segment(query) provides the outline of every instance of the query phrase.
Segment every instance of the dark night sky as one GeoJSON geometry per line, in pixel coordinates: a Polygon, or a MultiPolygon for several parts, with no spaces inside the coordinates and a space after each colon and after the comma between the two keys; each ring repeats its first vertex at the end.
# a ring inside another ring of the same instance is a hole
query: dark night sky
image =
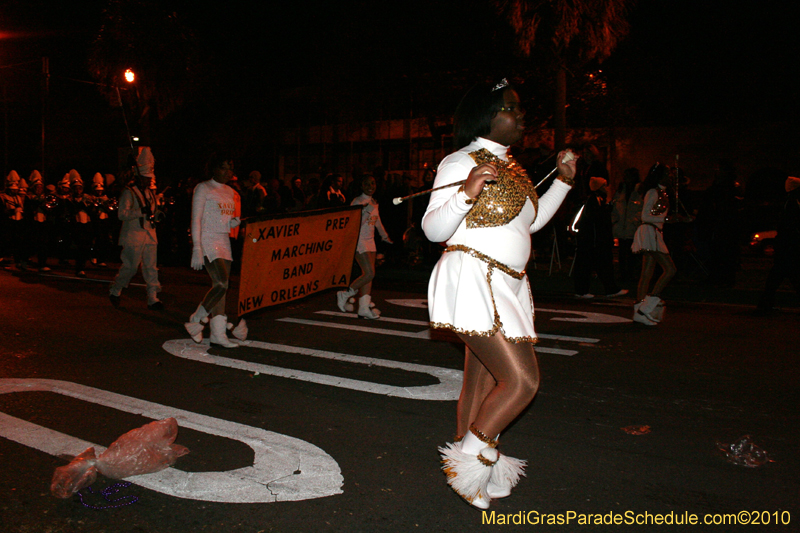
{"type": "MultiPolygon", "coordinates": [[[[182,21],[196,32],[203,69],[215,79],[215,91],[209,90],[201,116],[212,122],[294,87],[313,86],[332,92],[347,89],[357,95],[350,105],[363,107],[362,116],[370,116],[370,107],[384,106],[400,83],[423,90],[428,79],[437,84],[472,65],[501,65],[513,60],[502,27],[493,20],[491,9],[480,0],[432,0],[321,2],[302,0],[252,7],[252,2],[202,3],[180,0],[172,2],[182,21]]],[[[771,121],[797,119],[798,104],[792,83],[797,63],[797,32],[790,26],[796,18],[786,2],[767,0],[734,11],[729,3],[688,0],[641,0],[631,15],[631,34],[602,66],[611,87],[618,87],[635,106],[642,124],[771,121]]],[[[49,56],[52,74],[63,78],[90,79],[85,67],[87,46],[98,30],[105,0],[64,3],[39,0],[6,0],[0,9],[0,65],[34,61],[23,68],[38,70],[41,56],[49,56]]],[[[114,123],[114,113],[88,85],[54,81],[54,87],[71,86],[62,102],[84,101],[84,111],[74,111],[78,125],[94,121],[114,123]]],[[[18,104],[36,108],[38,85],[35,74],[1,69],[0,75],[11,81],[7,94],[13,105],[18,104]]],[[[12,138],[19,129],[38,143],[37,124],[9,125],[12,138]]],[[[455,100],[460,89],[436,86],[428,92],[444,94],[443,101],[455,100]]],[[[302,101],[289,111],[300,115],[307,112],[302,101]]],[[[456,102],[437,112],[451,114],[456,102]]],[[[540,80],[527,80],[534,87],[540,80]]]]}

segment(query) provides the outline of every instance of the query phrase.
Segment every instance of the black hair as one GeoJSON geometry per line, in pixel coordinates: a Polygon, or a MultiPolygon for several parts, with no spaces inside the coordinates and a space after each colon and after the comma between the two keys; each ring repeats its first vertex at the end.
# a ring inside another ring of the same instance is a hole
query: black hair
{"type": "Polygon", "coordinates": [[[658,162],[652,166],[647,175],[640,185],[640,190],[642,194],[644,194],[651,189],[657,188],[662,178],[668,170],[666,166],[658,162]]]}
{"type": "Polygon", "coordinates": [[[224,152],[214,152],[209,158],[206,163],[205,172],[207,177],[212,177],[214,170],[222,166],[223,163],[227,161],[231,163],[233,169],[233,158],[230,153],[224,152]]]}
{"type": "Polygon", "coordinates": [[[505,90],[514,89],[509,85],[496,90],[496,84],[488,83],[481,83],[472,87],[464,96],[457,107],[454,117],[454,133],[453,142],[456,150],[468,145],[478,137],[488,135],[491,130],[491,121],[505,104],[504,95],[505,90]]]}

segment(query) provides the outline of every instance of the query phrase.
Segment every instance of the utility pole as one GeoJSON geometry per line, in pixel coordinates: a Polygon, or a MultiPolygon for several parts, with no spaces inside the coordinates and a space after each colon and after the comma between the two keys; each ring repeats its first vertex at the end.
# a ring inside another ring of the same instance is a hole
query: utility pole
{"type": "Polygon", "coordinates": [[[45,173],[45,153],[46,125],[47,109],[49,90],[49,79],[50,75],[49,70],[49,57],[42,57],[42,89],[41,93],[42,97],[41,126],[41,170],[42,178],[46,180],[45,173]]]}

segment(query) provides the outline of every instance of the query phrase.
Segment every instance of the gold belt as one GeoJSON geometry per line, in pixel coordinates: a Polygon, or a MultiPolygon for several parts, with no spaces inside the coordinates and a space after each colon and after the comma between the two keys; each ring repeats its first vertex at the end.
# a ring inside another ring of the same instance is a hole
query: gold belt
{"type": "Polygon", "coordinates": [[[491,268],[495,268],[516,279],[522,279],[525,275],[525,270],[519,272],[497,261],[489,256],[467,246],[463,245],[453,245],[445,248],[445,253],[448,252],[459,251],[467,254],[488,264],[491,268]]]}

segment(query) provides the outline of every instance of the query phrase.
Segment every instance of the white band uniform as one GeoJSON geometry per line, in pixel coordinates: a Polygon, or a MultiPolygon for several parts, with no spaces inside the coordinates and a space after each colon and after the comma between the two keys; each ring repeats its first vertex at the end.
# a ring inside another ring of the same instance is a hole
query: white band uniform
{"type": "Polygon", "coordinates": [[[538,199],[532,186],[520,185],[521,176],[527,179],[520,167],[508,157],[507,147],[484,138],[480,138],[445,158],[439,166],[435,188],[465,179],[478,163],[470,154],[488,152],[497,159],[492,163],[499,168],[497,185],[487,185],[482,192],[491,198],[468,205],[466,194],[453,187],[433,192],[422,223],[426,236],[435,243],[445,241],[451,250],[444,254],[433,270],[428,288],[428,301],[431,325],[471,335],[490,336],[500,330],[506,339],[513,342],[537,342],[533,324],[534,308],[528,279],[524,274],[531,250],[530,234],[542,228],[552,218],[571,187],[560,180],[555,180],[545,195],[538,199]],[[468,215],[474,207],[481,217],[472,216],[468,224],[468,215]],[[520,191],[524,191],[526,197],[520,209],[520,191]],[[519,278],[509,272],[522,273],[519,278]],[[498,187],[489,193],[487,187],[498,187]],[[487,217],[494,219],[486,224],[487,217]]]}
{"type": "Polygon", "coordinates": [[[195,187],[193,199],[192,222],[192,235],[194,239],[199,234],[204,256],[212,262],[219,257],[232,262],[232,256],[230,240],[231,220],[235,215],[235,192],[231,187],[213,180],[208,180],[200,183],[195,187]],[[208,216],[204,216],[207,212],[208,216]]]}
{"type": "Polygon", "coordinates": [[[662,185],[657,189],[651,189],[646,192],[642,210],[642,223],[635,231],[632,247],[632,253],[640,253],[650,251],[668,254],[669,252],[662,235],[662,231],[663,225],[667,216],[667,210],[657,215],[653,214],[654,208],[659,200],[659,189],[662,194],[666,194],[662,185]]]}

